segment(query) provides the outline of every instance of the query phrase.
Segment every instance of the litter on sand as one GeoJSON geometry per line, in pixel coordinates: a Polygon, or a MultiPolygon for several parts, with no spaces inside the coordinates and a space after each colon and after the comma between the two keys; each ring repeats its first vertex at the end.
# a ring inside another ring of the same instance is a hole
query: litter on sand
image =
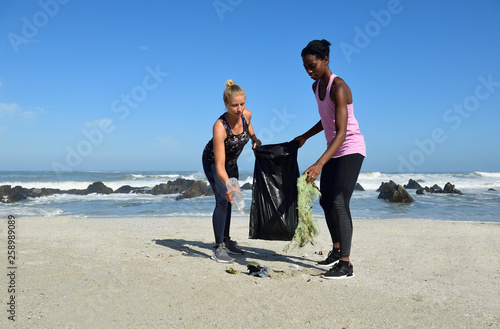
{"type": "Polygon", "coordinates": [[[269,268],[265,266],[261,266],[259,263],[252,261],[247,265],[247,269],[246,274],[253,276],[264,278],[270,277],[269,276],[269,268]]]}

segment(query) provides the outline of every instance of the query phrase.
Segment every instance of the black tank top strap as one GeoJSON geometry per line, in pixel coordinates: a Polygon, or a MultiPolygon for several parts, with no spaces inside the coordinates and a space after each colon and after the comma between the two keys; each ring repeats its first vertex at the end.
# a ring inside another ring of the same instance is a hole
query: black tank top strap
{"type": "Polygon", "coordinates": [[[220,119],[227,133],[228,129],[232,134],[232,131],[228,122],[225,116],[225,114],[222,114],[219,119],[220,119]]]}
{"type": "Polygon", "coordinates": [[[246,119],[243,114],[241,115],[243,127],[243,131],[244,133],[247,128],[248,130],[248,124],[246,120],[246,119]]]}

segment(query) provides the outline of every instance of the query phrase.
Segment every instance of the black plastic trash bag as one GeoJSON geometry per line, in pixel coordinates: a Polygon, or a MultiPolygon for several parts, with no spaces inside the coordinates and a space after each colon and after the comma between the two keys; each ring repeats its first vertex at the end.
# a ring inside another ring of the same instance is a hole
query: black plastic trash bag
{"type": "Polygon", "coordinates": [[[298,142],[294,141],[285,143],[268,145],[263,145],[254,149],[255,157],[255,164],[253,178],[253,188],[249,230],[249,239],[280,240],[288,241],[292,240],[298,223],[297,200],[297,179],[300,175],[297,160],[298,142]]]}

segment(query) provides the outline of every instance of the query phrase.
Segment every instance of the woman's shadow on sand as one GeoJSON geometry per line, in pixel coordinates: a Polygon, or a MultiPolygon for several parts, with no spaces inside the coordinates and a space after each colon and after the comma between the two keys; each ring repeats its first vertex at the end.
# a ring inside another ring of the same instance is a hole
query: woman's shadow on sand
{"type": "MultiPolygon", "coordinates": [[[[272,250],[239,245],[238,247],[244,251],[244,255],[231,255],[234,259],[234,263],[246,266],[251,261],[255,260],[261,262],[264,266],[266,261],[281,262],[289,263],[291,265],[296,265],[307,268],[312,268],[317,269],[314,261],[301,257],[283,254],[279,254],[272,250]]],[[[197,257],[208,258],[212,255],[214,246],[213,243],[206,243],[199,241],[189,241],[182,239],[153,239],[152,241],[158,245],[179,251],[183,256],[190,257],[197,257]]],[[[291,245],[290,248],[294,248],[291,245]]]]}

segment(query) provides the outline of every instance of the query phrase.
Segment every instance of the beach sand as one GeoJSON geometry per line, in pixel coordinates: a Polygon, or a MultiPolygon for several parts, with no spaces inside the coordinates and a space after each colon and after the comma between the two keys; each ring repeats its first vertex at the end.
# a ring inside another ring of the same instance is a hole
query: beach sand
{"type": "MultiPolygon", "coordinates": [[[[230,265],[239,273],[231,274],[225,272],[228,265],[214,262],[210,257],[213,251],[213,233],[210,218],[76,218],[66,217],[44,218],[16,218],[16,322],[9,321],[4,310],[0,323],[1,328],[281,328],[500,328],[500,225],[495,223],[446,222],[422,220],[355,220],[351,257],[355,278],[342,280],[326,280],[317,275],[323,270],[314,263],[323,259],[331,248],[330,238],[323,219],[319,217],[320,233],[315,244],[283,251],[287,241],[248,240],[248,217],[233,217],[231,236],[246,253],[230,265]],[[270,278],[259,278],[244,274],[251,260],[269,267],[270,278]]],[[[3,308],[7,310],[9,278],[4,273],[0,289],[3,308]]],[[[7,222],[5,218],[0,237],[1,246],[7,250],[7,222]]],[[[8,261],[4,252],[4,265],[8,261]]]]}

